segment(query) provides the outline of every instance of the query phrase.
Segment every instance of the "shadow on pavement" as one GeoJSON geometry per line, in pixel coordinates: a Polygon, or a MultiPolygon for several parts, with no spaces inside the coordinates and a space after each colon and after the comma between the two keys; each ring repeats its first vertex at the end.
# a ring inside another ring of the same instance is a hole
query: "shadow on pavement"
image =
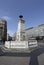
{"type": "Polygon", "coordinates": [[[38,58],[39,55],[43,53],[44,53],[44,47],[40,47],[42,48],[39,48],[35,50],[30,53],[30,58],[29,65],[39,65],[38,58]]]}

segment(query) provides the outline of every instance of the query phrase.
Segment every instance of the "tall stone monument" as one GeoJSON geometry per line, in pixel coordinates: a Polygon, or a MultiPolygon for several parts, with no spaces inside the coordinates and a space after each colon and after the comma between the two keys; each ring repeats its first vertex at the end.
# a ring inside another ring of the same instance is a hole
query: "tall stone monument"
{"type": "Polygon", "coordinates": [[[20,18],[18,22],[18,26],[17,35],[17,40],[19,41],[23,41],[25,37],[25,34],[24,29],[25,31],[24,25],[25,21],[23,20],[23,16],[21,15],[18,17],[20,18]]]}

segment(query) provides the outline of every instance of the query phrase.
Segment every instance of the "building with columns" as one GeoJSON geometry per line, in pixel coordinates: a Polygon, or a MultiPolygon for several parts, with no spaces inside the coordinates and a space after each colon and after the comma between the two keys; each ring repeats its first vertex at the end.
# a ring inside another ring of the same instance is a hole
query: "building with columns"
{"type": "Polygon", "coordinates": [[[35,38],[38,37],[44,37],[44,24],[40,24],[42,25],[39,25],[35,27],[33,27],[26,29],[25,30],[26,36],[27,34],[26,39],[28,40],[33,37],[35,38]]]}

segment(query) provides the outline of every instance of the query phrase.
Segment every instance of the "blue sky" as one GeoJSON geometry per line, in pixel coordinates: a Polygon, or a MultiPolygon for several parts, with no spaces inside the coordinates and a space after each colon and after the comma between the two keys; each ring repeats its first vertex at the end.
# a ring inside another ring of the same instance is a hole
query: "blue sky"
{"type": "Polygon", "coordinates": [[[8,32],[11,34],[17,31],[17,27],[18,23],[19,15],[23,15],[25,22],[25,27],[27,28],[36,26],[40,24],[44,24],[44,0],[0,0],[0,18],[3,18],[7,20],[7,24],[8,32]]]}

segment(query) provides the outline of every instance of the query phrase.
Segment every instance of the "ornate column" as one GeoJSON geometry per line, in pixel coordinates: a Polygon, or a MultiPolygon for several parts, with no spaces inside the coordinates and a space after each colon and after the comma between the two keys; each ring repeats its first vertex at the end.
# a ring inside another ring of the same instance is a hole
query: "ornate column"
{"type": "Polygon", "coordinates": [[[18,22],[18,26],[17,37],[18,42],[19,41],[23,41],[23,37],[24,31],[24,25],[25,21],[23,20],[23,16],[21,15],[18,17],[20,18],[18,22]]]}

